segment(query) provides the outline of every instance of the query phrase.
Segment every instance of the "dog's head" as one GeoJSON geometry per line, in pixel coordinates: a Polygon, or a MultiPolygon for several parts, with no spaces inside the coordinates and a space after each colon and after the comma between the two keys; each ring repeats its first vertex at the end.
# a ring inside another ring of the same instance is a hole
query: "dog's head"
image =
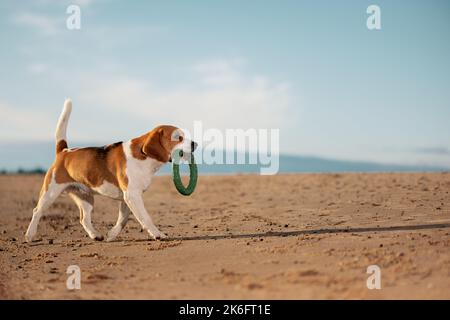
{"type": "Polygon", "coordinates": [[[141,150],[146,156],[151,157],[161,162],[166,162],[171,161],[171,156],[174,150],[181,150],[183,158],[189,155],[197,148],[197,143],[191,140],[186,138],[184,132],[180,129],[176,127],[168,125],[162,125],[157,127],[147,134],[141,150]]]}

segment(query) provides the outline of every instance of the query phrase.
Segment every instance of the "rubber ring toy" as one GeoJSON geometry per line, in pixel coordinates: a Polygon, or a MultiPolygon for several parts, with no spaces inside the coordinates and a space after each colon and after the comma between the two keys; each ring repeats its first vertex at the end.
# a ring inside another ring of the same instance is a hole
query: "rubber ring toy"
{"type": "Polygon", "coordinates": [[[176,188],[179,193],[185,196],[189,196],[194,192],[197,182],[198,174],[197,165],[196,165],[193,153],[191,153],[191,158],[189,162],[190,176],[189,183],[187,187],[184,186],[181,179],[179,165],[180,159],[183,155],[182,150],[175,150],[172,157],[172,177],[174,184],[176,188]]]}

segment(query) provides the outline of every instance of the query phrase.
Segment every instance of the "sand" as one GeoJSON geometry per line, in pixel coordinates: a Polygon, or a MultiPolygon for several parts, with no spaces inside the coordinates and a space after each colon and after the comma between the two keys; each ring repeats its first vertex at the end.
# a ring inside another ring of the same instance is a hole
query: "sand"
{"type": "MultiPolygon", "coordinates": [[[[0,298],[7,299],[250,299],[450,299],[450,173],[420,174],[303,174],[271,176],[242,175],[232,176],[200,176],[196,192],[188,198],[177,193],[169,177],[157,177],[144,196],[146,206],[159,228],[171,237],[169,241],[150,241],[133,218],[116,241],[111,243],[93,241],[88,238],[79,221],[78,211],[68,196],[60,197],[40,223],[36,242],[26,244],[23,236],[35,205],[43,176],[0,176],[0,298]],[[66,286],[68,265],[79,265],[81,272],[81,290],[68,290],[66,286]],[[381,289],[369,290],[366,285],[368,265],[379,265],[381,272],[381,289]]],[[[94,224],[103,235],[116,222],[118,202],[97,196],[93,217],[94,224]]]]}

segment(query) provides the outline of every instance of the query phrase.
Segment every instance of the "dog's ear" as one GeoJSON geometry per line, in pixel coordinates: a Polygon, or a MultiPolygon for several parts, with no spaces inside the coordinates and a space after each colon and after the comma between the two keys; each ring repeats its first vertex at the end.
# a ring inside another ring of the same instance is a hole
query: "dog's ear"
{"type": "Polygon", "coordinates": [[[158,128],[148,133],[146,138],[142,147],[142,151],[146,156],[151,157],[159,161],[164,163],[169,161],[170,156],[168,152],[164,147],[162,142],[163,136],[163,128],[158,128]]]}

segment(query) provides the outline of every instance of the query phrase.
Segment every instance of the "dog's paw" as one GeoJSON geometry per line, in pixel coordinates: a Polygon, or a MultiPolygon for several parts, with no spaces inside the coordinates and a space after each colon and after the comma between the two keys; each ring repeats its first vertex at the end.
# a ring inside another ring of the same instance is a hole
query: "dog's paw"
{"type": "Polygon", "coordinates": [[[27,243],[31,243],[32,242],[34,238],[34,234],[30,233],[32,232],[27,232],[25,235],[25,240],[27,243]]]}
{"type": "Polygon", "coordinates": [[[149,230],[149,234],[151,238],[151,239],[156,240],[160,240],[168,238],[166,237],[168,236],[163,233],[159,231],[151,232],[149,230]]]}
{"type": "Polygon", "coordinates": [[[33,239],[32,237],[27,234],[25,236],[25,240],[27,243],[31,243],[33,239]]]}
{"type": "Polygon", "coordinates": [[[104,239],[103,235],[96,235],[93,240],[98,241],[103,241],[104,239]]]}
{"type": "Polygon", "coordinates": [[[113,227],[108,233],[106,240],[108,242],[114,241],[116,239],[119,234],[121,230],[121,228],[119,228],[113,227]]]}
{"type": "Polygon", "coordinates": [[[160,232],[158,237],[156,238],[162,240],[164,239],[166,239],[169,237],[167,235],[161,232],[160,232]]]}

